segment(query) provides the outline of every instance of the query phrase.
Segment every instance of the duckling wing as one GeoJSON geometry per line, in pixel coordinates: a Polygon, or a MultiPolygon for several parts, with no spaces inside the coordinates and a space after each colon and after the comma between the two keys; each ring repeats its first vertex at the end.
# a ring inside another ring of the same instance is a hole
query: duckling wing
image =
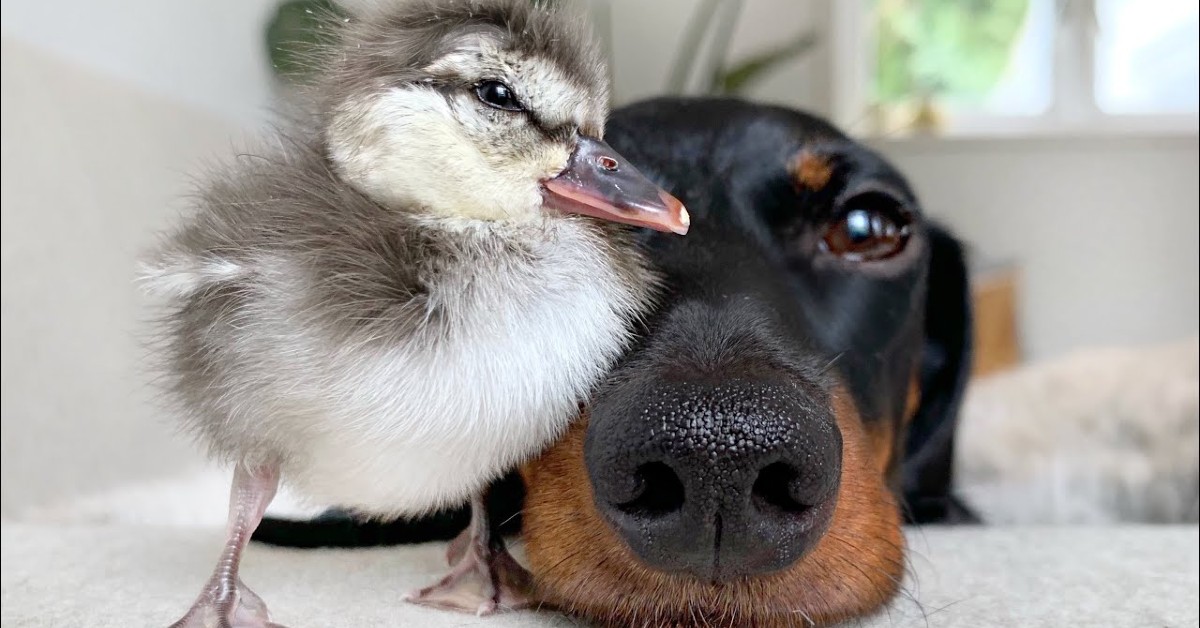
{"type": "Polygon", "coordinates": [[[314,287],[338,286],[342,290],[365,296],[359,291],[384,292],[393,304],[399,296],[420,294],[417,264],[422,255],[421,244],[415,241],[420,232],[405,215],[387,211],[338,178],[318,146],[281,136],[275,149],[240,155],[234,162],[211,172],[197,191],[194,210],[178,229],[168,235],[142,267],[142,278],[150,291],[186,299],[201,291],[237,284],[261,288],[271,283],[270,273],[290,272],[311,273],[314,287]]]}

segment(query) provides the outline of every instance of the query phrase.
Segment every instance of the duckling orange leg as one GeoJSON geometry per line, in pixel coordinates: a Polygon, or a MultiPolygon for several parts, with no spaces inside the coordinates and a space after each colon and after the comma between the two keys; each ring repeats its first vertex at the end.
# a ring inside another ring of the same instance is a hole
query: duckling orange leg
{"type": "Polygon", "coordinates": [[[437,583],[406,595],[405,600],[418,604],[442,609],[486,615],[499,610],[515,610],[532,605],[532,582],[530,574],[508,553],[503,538],[492,532],[483,494],[472,499],[472,516],[470,525],[448,547],[447,558],[452,570],[437,583]]]}
{"type": "Polygon", "coordinates": [[[227,539],[216,568],[196,601],[184,616],[169,627],[176,628],[284,628],[270,620],[266,606],[261,599],[243,584],[238,574],[242,554],[277,490],[279,481],[279,468],[274,466],[250,469],[239,464],[235,471],[231,494],[227,539]]]}

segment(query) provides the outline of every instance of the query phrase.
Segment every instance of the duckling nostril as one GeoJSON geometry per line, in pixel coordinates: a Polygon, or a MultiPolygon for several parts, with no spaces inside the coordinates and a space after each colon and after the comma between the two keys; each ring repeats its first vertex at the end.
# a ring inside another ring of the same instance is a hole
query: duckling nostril
{"type": "Polygon", "coordinates": [[[619,162],[614,158],[607,156],[598,156],[597,161],[598,165],[604,170],[614,172],[618,170],[619,162]]]}

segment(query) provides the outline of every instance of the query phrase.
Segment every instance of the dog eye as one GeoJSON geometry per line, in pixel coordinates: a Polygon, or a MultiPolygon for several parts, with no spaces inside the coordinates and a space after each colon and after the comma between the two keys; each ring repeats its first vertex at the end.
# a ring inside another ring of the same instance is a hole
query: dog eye
{"type": "Polygon", "coordinates": [[[905,248],[911,232],[911,219],[892,199],[873,194],[852,198],[843,204],[844,209],[837,219],[826,225],[821,244],[824,250],[850,261],[875,261],[893,257],[905,248]]]}
{"type": "Polygon", "coordinates": [[[479,83],[475,89],[476,94],[480,101],[492,107],[508,111],[522,111],[523,108],[510,87],[499,81],[490,80],[479,83]]]}

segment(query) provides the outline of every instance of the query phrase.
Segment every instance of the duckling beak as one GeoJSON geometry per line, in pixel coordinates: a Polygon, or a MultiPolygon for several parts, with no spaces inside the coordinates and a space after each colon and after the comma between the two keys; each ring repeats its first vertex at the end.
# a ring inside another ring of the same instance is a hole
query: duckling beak
{"type": "Polygon", "coordinates": [[[545,205],[554,209],[683,235],[687,233],[690,223],[689,214],[681,202],[654,184],[603,141],[581,136],[565,169],[557,176],[543,182],[543,196],[545,205]]]}

